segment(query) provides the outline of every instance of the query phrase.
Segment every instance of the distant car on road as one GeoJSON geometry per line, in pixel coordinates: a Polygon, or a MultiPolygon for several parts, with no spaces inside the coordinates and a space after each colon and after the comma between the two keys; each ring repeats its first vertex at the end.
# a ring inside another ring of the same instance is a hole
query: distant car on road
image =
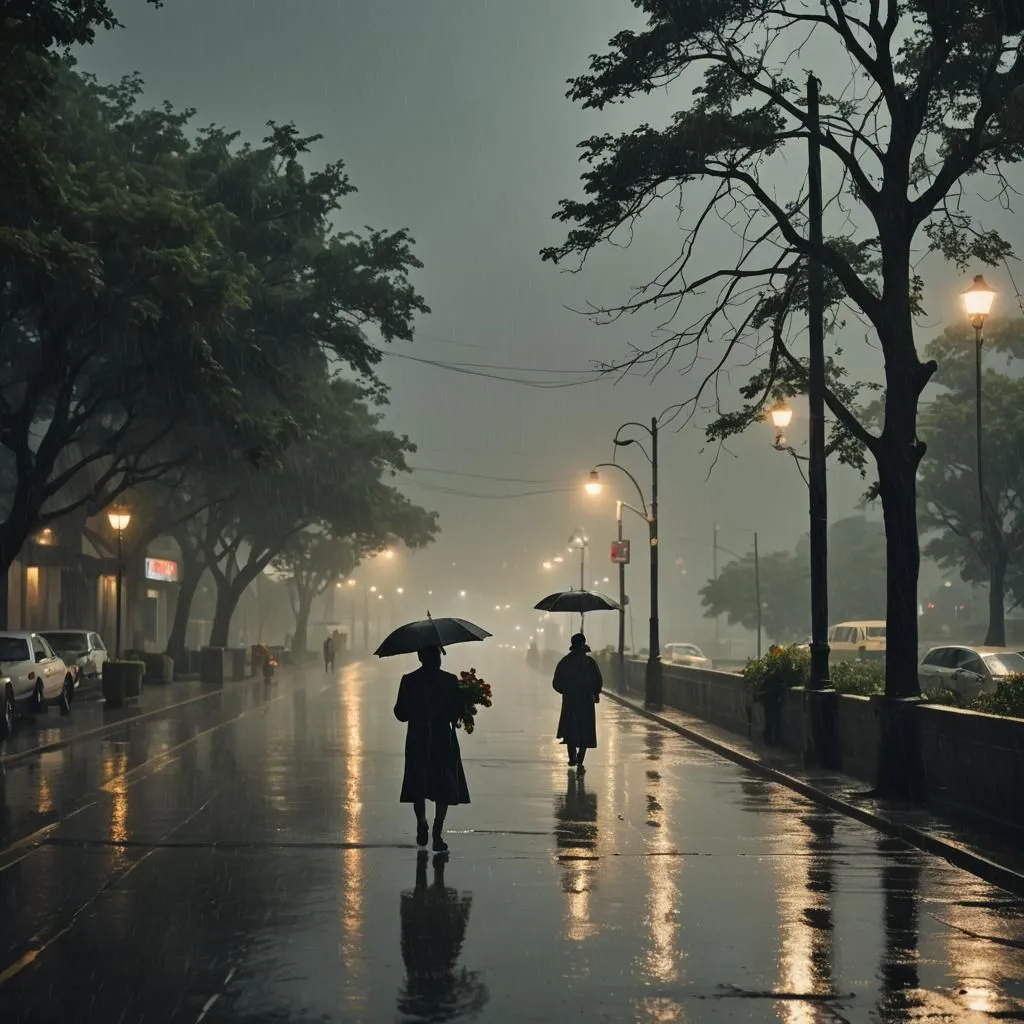
{"type": "Polygon", "coordinates": [[[77,666],[78,676],[76,686],[81,679],[98,679],[102,674],[103,665],[108,658],[108,652],[100,635],[94,631],[66,629],[59,630],[44,630],[41,634],[54,650],[65,662],[68,666],[77,666]]]}
{"type": "Polygon", "coordinates": [[[1024,654],[1004,647],[952,645],[933,648],[926,653],[919,666],[919,683],[923,693],[935,693],[941,690],[952,691],[965,700],[969,700],[981,693],[990,694],[995,692],[1000,679],[1012,674],[1024,673],[1024,654]]]}
{"type": "Polygon", "coordinates": [[[39,713],[55,703],[65,715],[69,710],[74,689],[75,671],[67,666],[39,633],[26,631],[0,631],[0,675],[8,678],[0,698],[0,739],[10,735],[16,713],[25,709],[39,713]]]}
{"type": "Polygon", "coordinates": [[[700,648],[693,644],[685,643],[669,643],[662,646],[668,663],[683,665],[688,667],[710,669],[712,668],[712,661],[704,655],[700,648]]]}

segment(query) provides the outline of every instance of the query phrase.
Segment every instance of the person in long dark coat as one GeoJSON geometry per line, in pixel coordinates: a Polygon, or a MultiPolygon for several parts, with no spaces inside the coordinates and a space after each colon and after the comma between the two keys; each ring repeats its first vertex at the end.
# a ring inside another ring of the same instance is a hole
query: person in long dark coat
{"type": "Polygon", "coordinates": [[[570,767],[574,766],[583,774],[586,749],[597,747],[595,705],[599,700],[603,682],[599,667],[590,655],[585,636],[579,632],[571,638],[569,653],[561,659],[556,667],[553,679],[553,689],[562,696],[561,710],[556,737],[565,740],[570,767]]]}
{"type": "Polygon", "coordinates": [[[441,670],[441,648],[431,647],[418,652],[421,668],[401,678],[394,714],[399,721],[407,723],[404,774],[400,801],[413,804],[417,822],[417,844],[425,846],[429,835],[425,801],[430,800],[436,805],[433,827],[433,851],[441,852],[449,848],[443,839],[443,827],[449,806],[470,803],[470,798],[455,728],[460,711],[457,676],[441,670]]]}

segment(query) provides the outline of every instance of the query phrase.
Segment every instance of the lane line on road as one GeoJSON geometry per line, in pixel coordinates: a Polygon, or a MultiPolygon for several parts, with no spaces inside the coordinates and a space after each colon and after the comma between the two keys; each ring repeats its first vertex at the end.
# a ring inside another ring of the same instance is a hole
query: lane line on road
{"type": "Polygon", "coordinates": [[[229,984],[237,969],[233,967],[228,973],[222,984],[221,991],[216,993],[209,998],[204,1005],[195,1023],[200,1024],[213,1006],[224,992],[229,984]]]}
{"type": "MultiPolygon", "coordinates": [[[[116,793],[117,788],[116,783],[136,775],[145,769],[158,763],[158,770],[162,770],[171,762],[161,763],[172,753],[223,727],[230,725],[255,712],[266,713],[270,706],[284,699],[290,693],[281,693],[263,703],[245,709],[236,715],[210,728],[199,733],[175,747],[164,750],[131,769],[116,776],[98,788],[96,792],[102,792],[109,795],[116,793]]],[[[14,842],[0,850],[0,863],[12,852],[28,846],[38,847],[48,835],[75,815],[95,805],[95,800],[71,811],[55,821],[14,842]]],[[[129,783],[131,785],[150,777],[146,775],[129,783]]],[[[6,866],[0,868],[0,873],[5,870],[6,866]]]]}
{"type": "Polygon", "coordinates": [[[228,691],[226,687],[219,687],[208,692],[131,716],[116,723],[112,723],[64,737],[26,750],[0,756],[0,768],[10,767],[41,755],[63,749],[77,742],[131,727],[134,723],[154,717],[166,711],[172,711],[210,698],[228,691]]]}
{"type": "MultiPolygon", "coordinates": [[[[102,896],[111,890],[140,865],[153,855],[160,847],[155,847],[146,852],[122,871],[110,878],[91,896],[74,911],[65,926],[44,939],[34,937],[31,941],[33,945],[21,957],[0,972],[0,987],[37,961],[49,949],[72,930],[80,916],[102,896]]],[[[212,794],[209,798],[166,833],[162,841],[165,841],[196,818],[219,794],[219,790],[212,794]]]]}
{"type": "Polygon", "coordinates": [[[76,808],[63,817],[45,826],[33,833],[11,844],[0,852],[0,874],[4,871],[25,859],[32,851],[28,850],[14,861],[7,862],[6,858],[12,853],[31,845],[36,845],[62,824],[88,809],[96,805],[97,801],[93,800],[76,808]]]}

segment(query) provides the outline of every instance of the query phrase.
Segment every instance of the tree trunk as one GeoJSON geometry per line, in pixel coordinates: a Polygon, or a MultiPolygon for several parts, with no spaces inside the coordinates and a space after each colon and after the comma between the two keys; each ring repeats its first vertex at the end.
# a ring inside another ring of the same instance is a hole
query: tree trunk
{"type": "Polygon", "coordinates": [[[198,562],[191,562],[182,559],[182,575],[176,600],[174,619],[167,643],[167,652],[184,673],[188,671],[186,659],[187,630],[194,598],[204,569],[198,562]]]}
{"type": "Polygon", "coordinates": [[[255,566],[248,563],[239,570],[233,579],[229,580],[222,574],[214,574],[217,585],[216,607],[211,629],[210,647],[228,647],[231,622],[237,606],[249,585],[256,579],[266,564],[259,561],[255,566]]]}
{"type": "Polygon", "coordinates": [[[312,594],[297,588],[297,607],[295,611],[295,630],[293,638],[292,649],[297,659],[305,659],[308,653],[307,647],[308,639],[308,626],[312,603],[312,594]]]}
{"type": "Polygon", "coordinates": [[[988,602],[989,608],[988,626],[985,641],[986,646],[1005,646],[1005,579],[1007,567],[1007,560],[1000,544],[999,549],[993,552],[990,565],[988,602]]]}
{"type": "Polygon", "coordinates": [[[914,444],[889,442],[879,454],[878,469],[886,535],[886,588],[887,592],[886,639],[886,697],[919,697],[918,666],[918,581],[920,558],[916,505],[916,471],[919,460],[914,444]]]}

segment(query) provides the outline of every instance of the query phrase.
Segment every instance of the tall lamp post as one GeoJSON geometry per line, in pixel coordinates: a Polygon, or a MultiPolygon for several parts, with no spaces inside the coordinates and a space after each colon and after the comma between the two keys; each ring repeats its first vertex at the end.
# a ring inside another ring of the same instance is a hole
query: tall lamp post
{"type": "MultiPolygon", "coordinates": [[[[983,445],[982,360],[984,323],[992,308],[996,293],[985,281],[982,275],[976,275],[971,286],[962,295],[963,307],[975,331],[976,353],[976,471],[980,514],[983,538],[990,539],[990,517],[985,494],[983,471],[983,445]]],[[[989,645],[1005,646],[1005,625],[999,616],[995,622],[990,614],[989,631],[984,642],[989,645]]]]}
{"type": "Polygon", "coordinates": [[[120,660],[121,650],[122,611],[123,561],[123,533],[129,526],[131,519],[131,514],[126,508],[118,506],[112,509],[108,514],[108,518],[111,528],[117,532],[117,567],[115,593],[116,610],[115,615],[115,658],[120,660]]]}
{"type": "MultiPolygon", "coordinates": [[[[591,494],[599,493],[601,484],[598,469],[603,467],[614,468],[625,474],[634,485],[640,498],[642,512],[622,502],[622,507],[629,508],[647,521],[649,529],[650,581],[649,654],[645,675],[645,705],[659,709],[663,702],[662,665],[660,656],[658,544],[658,425],[657,418],[652,417],[650,427],[634,421],[621,425],[612,441],[617,448],[633,444],[640,448],[651,467],[652,477],[650,502],[645,501],[642,488],[630,472],[616,463],[601,463],[593,468],[586,489],[591,494]],[[650,440],[650,452],[635,438],[622,439],[621,434],[629,428],[637,428],[647,433],[650,440]]],[[[620,567],[620,586],[623,586],[624,576],[620,567]]],[[[620,651],[624,631],[620,628],[620,651]]],[[[621,522],[621,507],[616,511],[621,522]]]]}

